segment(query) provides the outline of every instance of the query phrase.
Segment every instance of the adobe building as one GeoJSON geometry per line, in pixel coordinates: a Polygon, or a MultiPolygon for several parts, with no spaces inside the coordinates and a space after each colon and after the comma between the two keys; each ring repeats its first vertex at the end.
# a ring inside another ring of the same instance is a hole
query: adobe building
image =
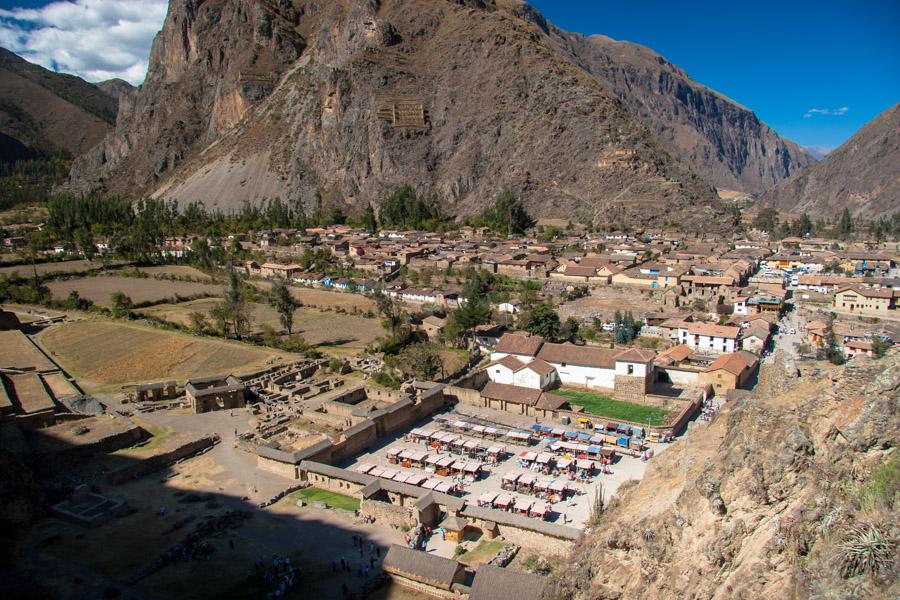
{"type": "Polygon", "coordinates": [[[233,375],[221,376],[215,376],[188,380],[185,386],[185,395],[195,413],[201,413],[219,410],[225,410],[244,407],[245,401],[246,385],[233,375]]]}
{"type": "Polygon", "coordinates": [[[178,397],[177,389],[177,385],[175,381],[157,383],[138,385],[135,390],[136,401],[139,402],[169,400],[178,397]]]}
{"type": "Polygon", "coordinates": [[[392,545],[389,549],[383,562],[382,568],[397,584],[430,595],[438,597],[453,597],[453,591],[455,587],[464,584],[466,576],[464,566],[457,561],[397,545],[392,545]]]}

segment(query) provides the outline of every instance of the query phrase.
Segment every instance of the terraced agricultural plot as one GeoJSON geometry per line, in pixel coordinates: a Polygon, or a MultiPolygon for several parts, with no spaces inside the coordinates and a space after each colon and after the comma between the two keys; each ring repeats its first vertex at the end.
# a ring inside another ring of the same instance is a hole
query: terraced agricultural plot
{"type": "Polygon", "coordinates": [[[165,300],[170,298],[195,296],[201,294],[220,295],[223,290],[222,285],[175,281],[167,281],[150,278],[146,279],[116,276],[96,276],[52,281],[46,284],[55,299],[64,299],[73,291],[77,291],[81,297],[89,299],[99,306],[110,306],[112,293],[120,291],[129,296],[134,303],[165,300]]]}
{"type": "Polygon", "coordinates": [[[287,360],[296,360],[296,355],[224,341],[195,337],[185,334],[157,330],[136,325],[103,321],[80,321],[60,324],[40,334],[40,343],[68,372],[88,387],[106,387],[112,390],[123,384],[175,379],[182,382],[188,378],[228,373],[241,374],[256,371],[266,366],[266,361],[274,356],[287,360]]]}
{"type": "MultiPolygon", "coordinates": [[[[320,308],[339,309],[350,311],[357,309],[361,311],[376,310],[375,302],[370,298],[361,294],[310,288],[291,286],[290,289],[293,297],[305,305],[320,308]]],[[[272,287],[272,283],[267,281],[253,281],[254,285],[263,290],[267,290],[272,287]]]]}
{"type": "Polygon", "coordinates": [[[189,277],[197,280],[208,281],[213,280],[210,276],[197,268],[187,265],[158,265],[154,266],[143,266],[138,268],[139,271],[146,273],[152,276],[159,275],[173,275],[179,277],[189,277]]]}
{"type": "MultiPolygon", "coordinates": [[[[36,264],[34,267],[40,276],[59,273],[78,273],[101,268],[103,265],[100,261],[72,260],[73,261],[50,262],[36,264]]],[[[22,277],[31,277],[34,272],[31,265],[27,264],[20,264],[20,265],[0,267],[0,275],[4,275],[8,276],[16,273],[22,277]]],[[[119,262],[113,262],[108,265],[113,266],[123,263],[119,262]]]]}
{"type": "MultiPolygon", "coordinates": [[[[343,313],[328,312],[305,306],[296,310],[294,314],[294,333],[299,333],[310,344],[353,350],[359,349],[371,343],[379,336],[384,335],[384,331],[378,319],[343,313]]],[[[174,304],[167,303],[139,310],[140,314],[151,316],[184,326],[190,325],[190,313],[197,312],[207,314],[220,300],[209,298],[174,304]]],[[[252,331],[259,332],[266,323],[277,331],[282,330],[278,314],[273,308],[266,304],[258,303],[249,303],[252,322],[252,331]]]]}

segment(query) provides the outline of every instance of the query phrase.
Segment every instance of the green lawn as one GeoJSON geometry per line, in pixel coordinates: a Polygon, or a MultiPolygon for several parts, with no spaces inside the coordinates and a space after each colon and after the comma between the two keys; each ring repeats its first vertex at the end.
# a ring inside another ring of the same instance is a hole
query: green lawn
{"type": "Polygon", "coordinates": [[[632,403],[616,400],[602,394],[572,390],[560,389],[552,392],[569,398],[573,403],[584,407],[585,412],[595,415],[605,417],[611,420],[620,420],[643,424],[658,425],[664,422],[669,413],[669,410],[657,407],[640,405],[632,403]]]}
{"type": "Polygon", "coordinates": [[[295,499],[302,499],[310,503],[315,502],[324,502],[330,507],[350,511],[355,511],[359,509],[360,505],[360,500],[356,498],[342,494],[312,487],[308,487],[297,491],[291,494],[291,497],[295,499]]]}

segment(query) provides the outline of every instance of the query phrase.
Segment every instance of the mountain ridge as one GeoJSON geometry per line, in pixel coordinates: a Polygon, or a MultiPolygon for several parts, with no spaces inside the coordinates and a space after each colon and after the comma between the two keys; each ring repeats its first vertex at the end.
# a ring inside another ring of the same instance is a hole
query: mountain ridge
{"type": "Polygon", "coordinates": [[[817,163],[806,168],[760,197],[760,205],[796,213],[805,212],[819,216],[837,217],[846,207],[855,216],[870,219],[890,217],[900,209],[900,172],[897,167],[900,162],[900,103],[897,103],[877,116],[849,139],[817,163]]]}
{"type": "Polygon", "coordinates": [[[630,100],[615,91],[614,77],[599,67],[604,52],[584,48],[584,38],[552,27],[532,6],[514,1],[446,0],[430,3],[411,0],[376,2],[340,0],[323,7],[311,1],[218,0],[219,21],[205,21],[210,4],[184,0],[172,2],[163,29],[154,41],[147,81],[134,93],[123,96],[116,131],[74,166],[67,189],[169,198],[177,201],[204,200],[225,210],[267,197],[301,197],[310,208],[316,193],[350,213],[360,212],[403,183],[443,197],[449,215],[478,212],[504,187],[521,196],[535,216],[563,217],[578,221],[675,226],[690,220],[695,206],[724,229],[735,225],[733,212],[708,185],[756,190],[791,172],[806,159],[744,109],[688,79],[679,69],[679,84],[720,112],[724,105],[740,124],[736,129],[723,120],[704,134],[668,116],[635,110],[643,100],[630,100]],[[417,127],[395,127],[383,120],[385,103],[398,98],[422,113],[417,127]],[[712,153],[710,139],[729,140],[755,128],[758,133],[749,149],[728,143],[722,159],[696,156],[712,153]],[[697,144],[695,156],[661,134],[671,130],[697,144]],[[770,144],[782,158],[766,163],[754,151],[770,144]],[[742,152],[750,158],[728,162],[728,156],[742,152]],[[732,168],[756,172],[748,175],[728,174],[732,168]]]}
{"type": "Polygon", "coordinates": [[[94,85],[74,75],[56,73],[29,62],[5,48],[0,48],[0,134],[6,136],[2,158],[12,160],[35,155],[62,151],[72,155],[81,154],[102,141],[115,122],[118,101],[94,85]]]}

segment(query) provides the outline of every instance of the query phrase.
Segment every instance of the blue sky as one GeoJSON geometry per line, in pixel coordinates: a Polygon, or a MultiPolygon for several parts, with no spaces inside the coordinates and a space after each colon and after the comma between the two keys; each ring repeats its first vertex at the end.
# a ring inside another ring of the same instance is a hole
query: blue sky
{"type": "Polygon", "coordinates": [[[823,0],[814,2],[757,0],[750,2],[671,0],[532,0],[532,4],[558,27],[587,34],[598,33],[648,46],[685,70],[692,78],[749,108],[779,133],[806,146],[836,147],[882,111],[900,101],[900,0],[867,0],[854,2],[823,0]]]}
{"type": "MultiPolygon", "coordinates": [[[[836,147],[879,113],[900,100],[900,0],[820,1],[762,0],[747,2],[680,0],[532,0],[532,4],[558,27],[587,34],[597,33],[646,45],[687,71],[691,77],[749,108],[779,133],[806,146],[836,147]]],[[[138,84],[145,76],[150,44],[164,17],[168,0],[0,0],[0,44],[46,67],[81,75],[92,82],[117,76],[138,84]]]]}

